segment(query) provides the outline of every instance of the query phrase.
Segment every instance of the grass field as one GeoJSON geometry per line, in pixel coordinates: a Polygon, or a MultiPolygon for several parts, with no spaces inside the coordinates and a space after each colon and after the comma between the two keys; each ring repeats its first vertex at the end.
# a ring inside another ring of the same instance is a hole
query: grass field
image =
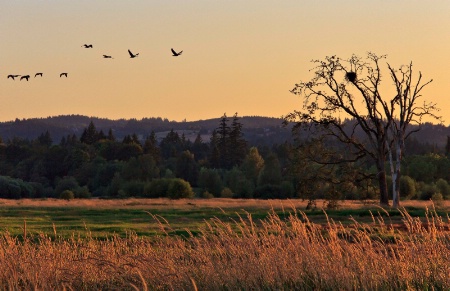
{"type": "MultiPolygon", "coordinates": [[[[200,199],[196,200],[188,199],[175,200],[163,199],[132,199],[114,200],[86,199],[68,201],[56,199],[35,200],[31,199],[15,200],[0,199],[0,231],[7,231],[13,235],[20,236],[24,234],[24,223],[28,235],[36,235],[41,233],[54,236],[56,231],[57,236],[65,238],[72,236],[90,237],[102,239],[115,235],[126,238],[128,232],[133,232],[140,236],[151,236],[163,233],[159,220],[165,223],[164,230],[171,235],[186,234],[187,230],[195,234],[205,222],[213,218],[217,218],[223,221],[235,221],[250,214],[255,222],[267,217],[272,208],[279,217],[286,217],[292,211],[304,211],[310,220],[318,224],[323,224],[328,222],[323,210],[318,208],[324,204],[319,200],[316,210],[306,210],[307,201],[298,200],[266,200],[208,199],[200,199]]],[[[344,224],[352,223],[351,217],[362,223],[372,222],[372,215],[386,217],[388,223],[395,225],[401,224],[402,217],[398,209],[381,209],[376,202],[364,203],[357,201],[342,202],[339,209],[326,211],[329,218],[344,224]]],[[[425,218],[426,208],[431,209],[435,207],[431,201],[406,201],[402,203],[410,215],[425,218]]],[[[438,215],[445,216],[450,207],[450,202],[444,202],[437,209],[438,215]]]]}
{"type": "Polygon", "coordinates": [[[431,202],[405,201],[402,209],[382,209],[375,204],[354,202],[344,202],[338,210],[306,210],[306,201],[268,201],[220,199],[202,200],[129,199],[123,200],[81,200],[65,201],[48,199],[44,200],[0,200],[0,290],[450,290],[450,221],[448,215],[449,203],[440,203],[436,208],[431,202]]]}

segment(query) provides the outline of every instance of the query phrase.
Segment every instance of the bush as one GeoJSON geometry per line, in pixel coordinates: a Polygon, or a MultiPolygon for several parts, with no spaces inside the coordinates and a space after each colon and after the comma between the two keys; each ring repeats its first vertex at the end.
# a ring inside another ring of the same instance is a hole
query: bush
{"type": "Polygon", "coordinates": [[[145,193],[144,189],[145,189],[146,182],[135,180],[131,180],[133,181],[128,181],[123,183],[121,189],[122,190],[124,191],[126,196],[128,197],[133,196],[146,196],[145,193]]]}
{"type": "Polygon", "coordinates": [[[210,199],[214,198],[214,195],[208,192],[209,191],[204,191],[201,196],[202,198],[206,199],[210,199]]]}
{"type": "Polygon", "coordinates": [[[441,178],[436,181],[436,185],[440,192],[445,197],[449,197],[450,195],[450,186],[447,181],[441,178]]]}
{"type": "Polygon", "coordinates": [[[265,184],[256,188],[253,194],[254,198],[265,199],[285,199],[289,197],[284,197],[283,198],[281,188],[279,185],[265,184]]]}
{"type": "Polygon", "coordinates": [[[34,193],[34,189],[29,183],[25,182],[20,179],[15,179],[10,177],[4,176],[0,176],[0,197],[10,199],[18,199],[22,198],[33,197],[34,193]]]}
{"type": "Polygon", "coordinates": [[[221,195],[221,197],[224,198],[233,198],[233,193],[230,188],[226,187],[222,190],[221,195]]]}
{"type": "Polygon", "coordinates": [[[295,192],[294,186],[293,186],[292,182],[288,181],[283,181],[280,186],[281,190],[281,195],[282,197],[291,198],[294,196],[295,192]]]}
{"type": "Polygon", "coordinates": [[[213,194],[215,197],[219,197],[223,188],[223,183],[218,171],[216,169],[212,169],[202,168],[200,171],[198,179],[198,186],[204,190],[209,192],[213,194]]]}
{"type": "Polygon", "coordinates": [[[410,199],[414,197],[416,193],[416,189],[415,182],[411,177],[407,176],[401,176],[400,179],[400,197],[405,197],[410,199]]]}
{"type": "Polygon", "coordinates": [[[432,184],[426,184],[422,182],[421,181],[420,186],[419,199],[424,200],[430,200],[434,194],[436,194],[439,192],[436,186],[432,184]]]}
{"type": "Polygon", "coordinates": [[[194,197],[194,193],[190,184],[186,181],[182,179],[176,178],[175,179],[171,179],[168,190],[168,197],[172,199],[188,198],[192,198],[194,197]]]}
{"type": "Polygon", "coordinates": [[[74,193],[70,190],[65,190],[61,192],[59,196],[60,199],[71,200],[73,200],[75,197],[74,193]]]}
{"type": "Polygon", "coordinates": [[[153,180],[144,187],[144,196],[150,198],[152,198],[167,197],[168,193],[169,186],[171,179],[166,178],[163,178],[159,179],[155,179],[153,180]]]}
{"type": "Polygon", "coordinates": [[[55,188],[55,192],[59,195],[65,190],[69,190],[73,192],[76,192],[80,186],[79,185],[76,179],[72,176],[67,176],[57,181],[57,183],[55,188]]]}
{"type": "Polygon", "coordinates": [[[442,203],[443,199],[443,195],[440,193],[436,193],[434,194],[433,194],[431,199],[435,204],[440,205],[442,203]]]}
{"type": "Polygon", "coordinates": [[[80,187],[76,190],[75,195],[76,198],[84,199],[91,198],[91,194],[87,186],[82,186],[84,187],[80,187]]]}

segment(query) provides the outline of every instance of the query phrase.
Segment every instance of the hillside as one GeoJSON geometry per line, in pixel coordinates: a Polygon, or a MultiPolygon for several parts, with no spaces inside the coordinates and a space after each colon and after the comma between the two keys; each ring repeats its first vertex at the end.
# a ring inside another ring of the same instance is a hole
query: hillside
{"type": "MultiPolygon", "coordinates": [[[[74,134],[79,137],[92,120],[98,131],[99,129],[106,133],[111,129],[116,138],[121,139],[126,135],[136,133],[142,140],[153,131],[154,131],[160,140],[172,129],[180,133],[184,133],[187,138],[193,140],[200,133],[204,141],[208,141],[212,131],[219,126],[220,118],[194,121],[187,121],[179,122],[161,118],[125,119],[114,120],[101,118],[78,115],[63,115],[51,117],[43,118],[24,119],[0,123],[0,136],[4,141],[16,137],[26,139],[35,139],[42,133],[49,131],[52,138],[55,143],[59,142],[61,138],[70,134],[74,134]]],[[[281,143],[291,138],[290,130],[282,126],[282,119],[276,118],[253,116],[246,116],[239,119],[243,126],[243,132],[246,139],[251,143],[270,145],[274,143],[281,143]]]]}
{"type": "MultiPolygon", "coordinates": [[[[116,138],[121,139],[125,136],[133,133],[137,134],[140,139],[143,139],[153,131],[155,132],[158,139],[162,139],[172,129],[182,134],[183,132],[187,139],[194,140],[199,132],[204,142],[208,142],[212,131],[218,127],[220,118],[192,121],[185,121],[179,122],[161,118],[125,119],[114,120],[80,115],[62,115],[53,117],[25,119],[0,123],[0,137],[5,141],[15,137],[32,140],[36,138],[42,133],[49,131],[54,143],[58,143],[61,139],[69,134],[74,134],[79,137],[92,120],[97,129],[106,133],[111,129],[116,138]]],[[[265,145],[279,144],[291,139],[291,133],[290,129],[283,127],[281,118],[264,117],[256,116],[244,116],[239,119],[243,126],[244,137],[250,144],[265,145]]],[[[450,136],[450,126],[437,125],[429,123],[425,123],[421,130],[412,136],[414,141],[423,144],[434,145],[440,148],[444,147],[447,141],[447,136],[450,136]]],[[[232,117],[229,117],[231,123],[232,117]]]]}

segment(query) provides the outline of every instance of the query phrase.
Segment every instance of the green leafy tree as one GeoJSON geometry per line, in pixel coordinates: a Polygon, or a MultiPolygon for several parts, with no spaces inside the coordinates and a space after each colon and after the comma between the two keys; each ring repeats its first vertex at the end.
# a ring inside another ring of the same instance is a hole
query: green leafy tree
{"type": "Polygon", "coordinates": [[[259,186],[268,185],[280,185],[282,180],[280,164],[278,159],[276,155],[272,153],[266,158],[264,165],[259,174],[258,179],[257,185],[259,186]]]}
{"type": "Polygon", "coordinates": [[[212,194],[216,197],[220,197],[221,192],[223,188],[223,183],[218,170],[216,169],[201,168],[199,174],[198,183],[198,187],[199,187],[204,190],[202,191],[207,191],[212,194]]]}
{"type": "Polygon", "coordinates": [[[180,153],[180,154],[177,159],[176,168],[176,176],[185,180],[189,182],[190,184],[195,186],[197,184],[198,174],[199,173],[198,166],[193,154],[189,151],[187,150],[180,153]]]}
{"type": "Polygon", "coordinates": [[[264,166],[264,161],[263,157],[259,154],[257,147],[251,147],[243,162],[241,166],[243,173],[248,180],[252,181],[253,185],[255,186],[257,185],[258,177],[260,172],[264,166]]]}
{"type": "Polygon", "coordinates": [[[133,180],[146,181],[150,181],[154,179],[159,177],[159,169],[156,164],[152,156],[148,154],[144,154],[139,156],[130,158],[124,165],[121,172],[121,177],[128,181],[133,180]]]}

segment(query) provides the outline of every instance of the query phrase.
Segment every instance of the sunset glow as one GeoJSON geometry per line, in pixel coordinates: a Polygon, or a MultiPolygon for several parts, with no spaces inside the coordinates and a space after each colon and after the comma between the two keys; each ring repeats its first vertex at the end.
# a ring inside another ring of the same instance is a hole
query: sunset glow
{"type": "MultiPolygon", "coordinates": [[[[128,1],[109,0],[89,1],[46,0],[42,1],[19,0],[0,3],[0,94],[1,100],[0,121],[68,114],[80,114],[114,119],[125,118],[161,117],[179,121],[221,117],[222,113],[279,117],[301,107],[301,99],[289,92],[295,83],[312,78],[311,59],[321,59],[328,55],[337,55],[345,59],[353,54],[364,56],[368,51],[388,55],[387,61],[394,67],[413,62],[416,72],[420,70],[426,80],[434,79],[423,93],[425,100],[437,102],[446,125],[450,122],[450,86],[447,71],[450,62],[450,1],[358,1],[354,0],[288,1],[128,1]],[[6,79],[9,74],[30,75],[29,81],[6,79]],[[172,56],[171,48],[184,53],[177,57],[172,56]],[[131,59],[128,50],[140,55],[131,59]],[[111,55],[114,59],[104,59],[103,54],[111,55]],[[67,72],[69,76],[60,78],[61,72],[67,72]],[[43,77],[34,77],[37,72],[43,72],[43,77]],[[93,48],[84,48],[83,44],[92,44],[93,48]]],[[[390,82],[386,71],[384,82],[390,82]]]]}

